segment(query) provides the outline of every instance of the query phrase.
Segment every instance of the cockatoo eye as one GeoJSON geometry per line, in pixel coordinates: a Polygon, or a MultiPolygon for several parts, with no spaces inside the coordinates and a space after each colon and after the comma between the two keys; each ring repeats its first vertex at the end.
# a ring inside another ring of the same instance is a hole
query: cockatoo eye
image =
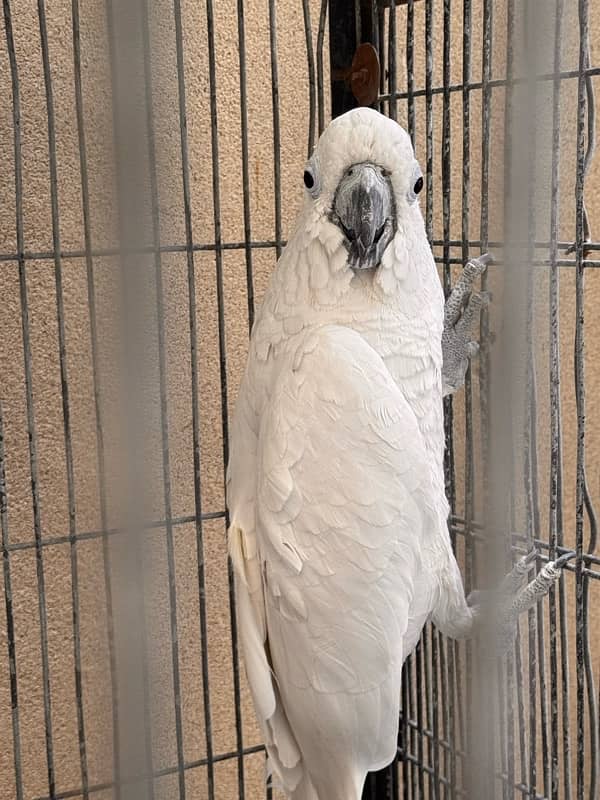
{"type": "Polygon", "coordinates": [[[419,193],[422,191],[424,183],[422,174],[419,167],[417,166],[414,173],[411,183],[411,187],[407,193],[407,199],[410,204],[414,203],[419,193]]]}
{"type": "Polygon", "coordinates": [[[319,174],[318,164],[314,155],[306,165],[303,174],[303,181],[307,190],[313,199],[316,199],[319,195],[321,191],[320,172],[319,174]]]}

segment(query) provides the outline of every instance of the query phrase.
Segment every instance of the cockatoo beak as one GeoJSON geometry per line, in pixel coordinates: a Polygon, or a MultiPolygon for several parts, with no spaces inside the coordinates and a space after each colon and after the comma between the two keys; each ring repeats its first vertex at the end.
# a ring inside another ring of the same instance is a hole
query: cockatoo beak
{"type": "Polygon", "coordinates": [[[350,267],[357,270],[377,267],[387,246],[394,236],[396,226],[393,194],[388,175],[382,168],[374,164],[366,162],[351,166],[346,172],[338,185],[335,195],[331,217],[332,221],[341,228],[345,237],[344,243],[349,254],[348,263],[350,267]]]}

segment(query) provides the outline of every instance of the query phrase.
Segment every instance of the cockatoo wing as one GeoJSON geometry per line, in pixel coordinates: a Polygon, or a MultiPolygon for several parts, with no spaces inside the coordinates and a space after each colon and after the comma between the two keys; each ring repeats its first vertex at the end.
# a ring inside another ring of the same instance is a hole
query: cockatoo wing
{"type": "Polygon", "coordinates": [[[379,356],[358,333],[348,328],[326,325],[298,334],[282,346],[274,366],[273,385],[261,417],[256,444],[257,482],[255,516],[245,527],[255,532],[245,536],[243,523],[232,551],[243,586],[239,604],[247,672],[259,714],[268,728],[275,767],[292,797],[310,797],[291,793],[297,779],[308,774],[319,799],[342,800],[359,797],[365,774],[393,759],[398,720],[401,665],[406,654],[402,643],[412,627],[423,625],[420,609],[432,608],[426,598],[434,591],[422,568],[422,557],[439,519],[433,502],[431,469],[413,412],[379,356]],[[415,582],[422,577],[426,584],[418,586],[419,602],[414,604],[415,582]]]}

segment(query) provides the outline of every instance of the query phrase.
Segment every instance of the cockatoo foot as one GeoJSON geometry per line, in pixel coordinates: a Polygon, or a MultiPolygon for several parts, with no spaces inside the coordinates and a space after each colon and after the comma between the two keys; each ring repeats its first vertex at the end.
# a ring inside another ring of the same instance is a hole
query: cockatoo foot
{"type": "Polygon", "coordinates": [[[576,554],[570,551],[554,561],[547,562],[531,582],[526,581],[528,574],[539,553],[534,548],[532,551],[518,560],[511,571],[507,574],[496,591],[490,592],[475,591],[470,594],[467,602],[473,609],[479,621],[486,618],[494,621],[487,629],[493,633],[496,654],[501,655],[507,652],[515,639],[519,617],[546,596],[561,574],[563,568],[576,554]]]}
{"type": "Polygon", "coordinates": [[[445,304],[444,325],[442,339],[443,361],[442,377],[444,396],[455,392],[463,386],[470,359],[477,354],[479,347],[478,343],[472,340],[473,326],[479,315],[480,309],[492,299],[488,292],[472,292],[475,280],[484,273],[492,258],[488,253],[468,261],[445,304]]]}

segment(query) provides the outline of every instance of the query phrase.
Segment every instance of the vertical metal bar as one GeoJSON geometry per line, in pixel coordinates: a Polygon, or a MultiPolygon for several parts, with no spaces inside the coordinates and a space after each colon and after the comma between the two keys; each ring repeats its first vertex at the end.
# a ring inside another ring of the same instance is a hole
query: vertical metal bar
{"type": "Polygon", "coordinates": [[[484,0],[483,11],[483,48],[482,71],[482,144],[481,173],[481,220],[480,225],[481,249],[484,253],[488,246],[489,188],[489,155],[491,108],[491,88],[490,84],[492,61],[492,43],[493,29],[492,4],[491,0],[484,0]]]}
{"type": "MultiPolygon", "coordinates": [[[[462,93],[463,129],[461,209],[462,260],[465,264],[469,257],[469,203],[470,181],[470,92],[468,87],[471,80],[471,45],[472,21],[471,0],[463,0],[463,50],[462,54],[463,64],[462,78],[463,82],[462,93]]],[[[472,396],[471,370],[469,365],[465,380],[465,511],[466,585],[467,592],[472,588],[473,546],[471,526],[473,517],[473,477],[472,396]]],[[[447,239],[449,234],[445,227],[443,239],[447,239]]],[[[447,228],[447,219],[445,215],[444,224],[447,228]]]]}
{"type": "Polygon", "coordinates": [[[426,68],[425,83],[426,105],[426,230],[429,241],[433,240],[433,118],[432,108],[433,104],[432,94],[433,82],[433,23],[432,18],[433,0],[425,0],[425,48],[426,68]]]}
{"type": "Polygon", "coordinates": [[[421,639],[423,650],[423,658],[422,662],[423,672],[423,682],[425,694],[425,707],[426,725],[427,733],[424,733],[427,753],[426,762],[423,766],[429,768],[423,770],[427,777],[428,791],[429,796],[433,795],[435,788],[435,782],[432,768],[434,757],[434,744],[432,734],[434,723],[433,718],[434,714],[433,703],[432,658],[432,648],[430,648],[429,640],[430,634],[433,640],[433,633],[432,626],[428,625],[423,630],[421,639]]]}
{"type": "MultiPolygon", "coordinates": [[[[528,668],[529,680],[528,684],[529,696],[528,704],[529,720],[529,791],[537,795],[537,692],[538,678],[537,673],[538,661],[536,649],[536,635],[539,621],[537,612],[538,608],[528,610],[528,668]]],[[[535,512],[534,490],[532,485],[533,477],[531,430],[533,422],[531,416],[531,404],[528,396],[526,413],[525,462],[525,481],[527,524],[527,536],[531,545],[535,536],[536,527],[534,522],[535,512]]],[[[531,266],[528,265],[528,329],[527,334],[528,346],[532,336],[532,327],[531,266]]],[[[528,395],[533,389],[533,368],[530,350],[527,365],[527,373],[528,395]]]]}
{"type": "Polygon", "coordinates": [[[407,90],[407,116],[408,130],[414,148],[415,142],[416,131],[415,114],[414,89],[414,0],[408,0],[407,5],[406,47],[407,90]]]}
{"type": "Polygon", "coordinates": [[[68,505],[70,547],[73,644],[75,691],[79,752],[81,781],[84,800],[88,798],[88,778],[83,701],[79,607],[79,590],[77,549],[75,537],[76,531],[76,515],[73,459],[68,382],[62,277],[62,270],[58,197],[58,182],[56,148],[56,134],[52,79],[49,54],[46,17],[44,0],[38,0],[38,13],[47,113],[52,227],[57,313],[58,339],[62,406],[68,505]]]}
{"type": "MultiPolygon", "coordinates": [[[[442,192],[443,256],[443,282],[445,295],[451,291],[451,270],[449,259],[451,180],[450,155],[451,137],[450,86],[451,52],[450,48],[451,36],[451,0],[444,0],[443,7],[443,96],[442,119],[442,149],[441,158],[442,192]]],[[[452,514],[455,509],[456,497],[454,465],[453,418],[453,406],[451,396],[444,399],[444,432],[445,438],[444,467],[446,493],[452,514]]],[[[437,712],[434,716],[433,736],[434,744],[434,771],[439,774],[439,737],[437,712]]],[[[449,643],[449,654],[450,676],[453,682],[456,675],[453,656],[459,651],[454,643],[449,643]]],[[[431,43],[427,43],[427,83],[431,81],[430,49],[431,43]]],[[[451,759],[451,772],[454,777],[450,791],[455,792],[456,763],[453,753],[451,759]]],[[[437,708],[437,669],[433,677],[434,704],[437,708]]],[[[427,111],[429,118],[426,125],[432,125],[431,103],[429,99],[427,111]]],[[[468,444],[472,435],[472,429],[467,427],[466,432],[468,444]]],[[[434,637],[432,644],[432,656],[435,656],[436,641],[434,637]]],[[[451,731],[454,723],[454,708],[450,712],[452,720],[451,731]]],[[[427,18],[426,25],[431,25],[431,19],[427,18]]],[[[433,796],[437,797],[438,783],[433,796]]],[[[432,14],[430,8],[425,15],[432,14]]]]}
{"type": "MultiPolygon", "coordinates": [[[[376,2],[377,12],[377,47],[380,63],[380,83],[379,92],[381,96],[385,93],[386,58],[385,37],[385,12],[384,7],[380,4],[376,2]]],[[[378,111],[383,114],[384,108],[384,100],[378,99],[378,111]]]]}
{"type": "Polygon", "coordinates": [[[199,603],[200,636],[207,771],[207,784],[208,800],[214,800],[215,795],[214,776],[214,759],[213,755],[208,658],[208,640],[206,606],[206,590],[202,514],[200,426],[198,351],[195,276],[192,221],[190,195],[190,175],[187,130],[182,24],[180,0],[174,0],[174,8],[180,132],[180,147],[182,162],[182,184],[186,239],[186,250],[188,289],[188,308],[190,331],[190,347],[193,455],[194,467],[194,491],[199,603]]]}
{"type": "Polygon", "coordinates": [[[438,753],[441,748],[443,755],[443,770],[439,775],[438,786],[444,786],[444,797],[449,798],[450,791],[454,791],[447,783],[442,782],[442,778],[448,779],[449,771],[449,751],[454,744],[449,722],[450,718],[450,697],[449,688],[450,682],[453,678],[453,672],[451,667],[452,647],[452,642],[447,642],[438,630],[433,634],[437,636],[439,649],[440,667],[441,697],[440,701],[442,721],[442,738],[448,746],[442,748],[439,738],[437,742],[438,753]]]}
{"type": "MultiPolygon", "coordinates": [[[[443,236],[443,280],[444,292],[447,297],[451,290],[451,267],[449,262],[450,252],[449,244],[450,230],[451,171],[450,162],[451,130],[450,99],[450,47],[451,25],[451,0],[444,0],[443,9],[443,98],[442,121],[442,150],[441,157],[443,236]]],[[[448,396],[444,398],[444,423],[445,441],[444,464],[446,494],[450,505],[451,514],[455,508],[454,454],[453,437],[453,410],[452,397],[448,396]]]]}
{"type": "Polygon", "coordinates": [[[244,214],[244,236],[246,271],[246,280],[249,332],[251,332],[254,320],[254,302],[253,267],[251,240],[250,191],[249,168],[248,113],[246,62],[245,21],[244,0],[238,0],[237,12],[238,26],[238,46],[240,89],[240,113],[242,156],[242,179],[244,214]]]}
{"type": "Polygon", "coordinates": [[[361,0],[354,0],[354,19],[355,39],[357,46],[362,42],[362,29],[361,6],[361,0]]]}
{"type": "Polygon", "coordinates": [[[411,719],[410,712],[410,688],[412,683],[411,666],[411,658],[405,660],[403,667],[401,683],[402,693],[401,739],[402,743],[402,752],[401,756],[402,764],[402,773],[403,795],[404,800],[409,800],[409,778],[410,762],[408,757],[411,751],[410,744],[410,731],[409,720],[411,719]]]}
{"type": "MultiPolygon", "coordinates": [[[[149,702],[148,649],[145,609],[145,584],[140,535],[143,524],[143,496],[142,492],[144,463],[140,448],[147,434],[142,421],[146,418],[142,388],[146,366],[138,311],[145,308],[146,281],[144,264],[138,256],[145,242],[146,216],[139,179],[142,174],[146,177],[146,163],[139,147],[139,139],[145,136],[143,111],[140,104],[148,100],[148,87],[144,81],[148,77],[143,4],[123,4],[114,0],[106,0],[105,9],[109,55],[118,229],[119,261],[117,272],[123,313],[118,318],[122,344],[120,351],[122,379],[119,383],[119,405],[125,425],[123,459],[127,499],[123,509],[125,516],[125,535],[121,543],[118,560],[119,574],[128,592],[119,598],[118,618],[129,635],[119,662],[125,713],[120,757],[129,767],[128,798],[153,796],[152,753],[149,702]],[[141,705],[135,693],[127,689],[141,679],[142,690],[141,705]],[[137,38],[141,29],[142,41],[137,38]]],[[[183,765],[178,660],[173,674],[178,762],[183,765]]],[[[171,624],[173,611],[172,591],[174,570],[171,560],[169,577],[171,624]]],[[[176,627],[171,629],[172,648],[177,641],[176,627]]],[[[185,790],[182,765],[178,785],[185,790]]]]}
{"type": "MultiPolygon", "coordinates": [[[[562,526],[561,511],[561,472],[562,466],[560,364],[560,299],[559,288],[560,272],[557,262],[558,257],[559,183],[560,136],[560,80],[555,76],[553,83],[552,122],[550,249],[549,314],[550,330],[549,334],[550,414],[549,559],[556,559],[559,540],[559,530],[562,526]]],[[[560,780],[559,751],[558,667],[557,644],[557,617],[556,588],[552,586],[549,595],[550,669],[553,679],[550,684],[551,718],[550,786],[551,800],[558,800],[560,780]]],[[[555,75],[560,71],[564,0],[556,0],[554,34],[554,57],[553,68],[555,75]]],[[[568,719],[564,739],[564,760],[563,764],[565,797],[570,799],[569,727],[568,719]]],[[[564,613],[564,576],[560,577],[559,598],[564,613]]],[[[562,702],[568,706],[568,683],[563,688],[562,702]]],[[[566,615],[562,614],[559,622],[567,624],[566,615]]],[[[561,638],[567,633],[560,624],[561,638]]]]}
{"type": "Polygon", "coordinates": [[[10,564],[7,492],[6,479],[4,435],[2,407],[0,403],[0,527],[2,539],[2,553],[4,596],[6,619],[6,632],[8,655],[11,707],[11,717],[13,748],[13,754],[16,800],[23,800],[24,796],[21,763],[20,719],[15,628],[13,609],[13,600],[10,564]]]}
{"type": "MultiPolygon", "coordinates": [[[[596,693],[591,650],[589,620],[590,605],[589,600],[589,574],[584,574],[584,613],[585,651],[584,656],[589,716],[590,761],[589,780],[589,797],[595,797],[597,792],[598,772],[598,739],[600,734],[598,712],[598,700],[596,693]]],[[[582,179],[583,186],[590,168],[596,145],[596,108],[592,77],[586,73],[585,82],[587,113],[587,138],[582,179]]],[[[598,525],[597,516],[588,486],[584,459],[583,470],[584,478],[583,482],[584,504],[589,526],[589,540],[587,550],[589,554],[594,553],[598,539],[598,525]]],[[[588,27],[587,34],[583,42],[585,70],[590,67],[590,44],[588,27]]],[[[587,211],[582,199],[583,223],[583,234],[586,239],[591,238],[587,211]]],[[[581,9],[580,13],[589,13],[586,3],[586,12],[581,9]]],[[[587,255],[582,250],[582,256],[587,255]]]]}
{"type": "MultiPolygon", "coordinates": [[[[527,348],[526,365],[526,377],[527,389],[525,398],[524,421],[524,476],[526,527],[528,546],[532,546],[538,528],[535,523],[536,512],[533,483],[533,445],[531,437],[533,424],[531,398],[534,382],[534,369],[531,345],[533,334],[533,245],[535,222],[533,206],[533,196],[535,176],[535,140],[534,115],[530,113],[527,118],[527,208],[527,244],[525,254],[527,261],[525,267],[527,271],[526,282],[526,344],[527,348]]],[[[535,796],[537,792],[537,673],[536,631],[538,624],[538,608],[531,608],[528,612],[528,686],[529,698],[528,705],[529,727],[529,790],[535,796]]],[[[524,11],[524,31],[525,57],[527,73],[527,101],[529,107],[536,102],[535,79],[536,71],[534,33],[534,22],[532,8],[529,4],[524,11]]],[[[540,569],[539,559],[536,567],[540,569]]]]}
{"type": "Polygon", "coordinates": [[[15,175],[16,228],[23,349],[30,473],[35,544],[42,669],[45,745],[49,793],[50,799],[55,797],[55,774],[52,729],[51,701],[48,644],[48,627],[45,594],[45,579],[43,559],[41,516],[38,481],[37,445],[32,376],[32,360],[26,270],[24,254],[23,207],[20,86],[13,34],[11,10],[9,0],[3,0],[5,30],[11,77],[14,157],[15,175]]]}
{"type": "MultiPolygon", "coordinates": [[[[417,742],[418,736],[413,724],[410,727],[410,753],[413,758],[410,763],[410,797],[414,800],[417,796],[417,771],[414,759],[418,746],[417,742]]],[[[413,669],[416,657],[413,651],[408,661],[409,668],[407,673],[409,682],[409,720],[413,723],[416,717],[416,701],[415,697],[416,689],[416,682],[413,678],[413,669]]]]}
{"type": "MultiPolygon", "coordinates": [[[[443,235],[444,287],[447,294],[451,288],[451,270],[449,262],[450,250],[449,246],[450,226],[450,204],[451,182],[450,159],[451,134],[450,87],[451,51],[450,47],[451,37],[451,0],[444,0],[443,7],[443,98],[442,121],[442,152],[441,156],[443,221],[443,235]]],[[[455,498],[451,494],[450,500],[451,508],[454,509],[455,498]]]]}
{"type": "Polygon", "coordinates": [[[309,0],[302,0],[303,8],[303,15],[305,30],[307,61],[309,85],[309,126],[307,152],[309,158],[315,145],[316,109],[316,91],[315,62],[312,37],[312,31],[310,13],[310,5],[309,0]]]}
{"type": "Polygon", "coordinates": [[[525,707],[524,692],[522,679],[523,671],[521,635],[518,629],[515,644],[515,660],[516,682],[517,708],[517,728],[519,736],[520,776],[520,782],[523,788],[521,790],[523,797],[529,796],[529,792],[527,776],[527,755],[528,751],[526,739],[526,728],[524,712],[525,707]]]}
{"type": "MultiPolygon", "coordinates": [[[[598,701],[596,694],[591,652],[589,621],[589,574],[583,574],[583,619],[584,641],[584,661],[589,719],[589,796],[594,799],[597,793],[598,749],[599,726],[598,721],[598,701]]],[[[585,74],[585,89],[587,120],[587,139],[581,178],[581,188],[583,193],[587,176],[595,149],[596,140],[595,123],[596,116],[594,91],[591,75],[585,74]]],[[[582,467],[583,477],[583,500],[589,526],[589,541],[586,553],[594,553],[598,538],[598,526],[596,512],[589,492],[586,473],[585,456],[582,467]]],[[[586,71],[590,65],[589,23],[587,22],[588,6],[587,0],[579,6],[580,23],[585,16],[585,35],[580,43],[580,51],[583,50],[583,61],[586,71]]],[[[583,195],[581,199],[582,215],[582,235],[586,240],[590,238],[589,223],[583,195]]],[[[583,384],[583,394],[585,394],[584,369],[585,371],[584,352],[581,353],[583,384]]],[[[583,343],[583,319],[581,325],[581,338],[583,343]]],[[[582,293],[584,293],[583,281],[584,277],[582,273],[582,293]]],[[[582,248],[582,259],[586,257],[582,248]]]]}
{"type": "Polygon", "coordinates": [[[586,67],[586,44],[589,33],[588,6],[587,0],[578,0],[579,28],[579,61],[576,157],[576,229],[575,342],[575,384],[577,420],[576,473],[576,671],[577,697],[577,721],[576,794],[577,800],[583,800],[585,792],[585,658],[586,635],[584,613],[585,594],[584,565],[584,509],[585,477],[585,374],[584,351],[584,266],[583,262],[584,220],[585,135],[586,87],[584,71],[586,67]]]}
{"type": "MultiPolygon", "coordinates": [[[[218,127],[218,112],[216,86],[216,57],[213,0],[206,0],[210,92],[213,213],[214,222],[216,281],[217,292],[221,414],[224,493],[226,485],[226,472],[229,456],[228,395],[227,380],[227,355],[225,321],[221,219],[218,127]]],[[[241,689],[236,607],[233,570],[230,560],[228,561],[229,595],[232,657],[238,774],[238,800],[245,799],[244,750],[241,708],[241,689]]],[[[278,96],[274,5],[271,1],[270,8],[271,46],[271,63],[273,86],[275,167],[277,256],[280,256],[281,228],[279,144],[278,96]]],[[[228,529],[229,518],[226,510],[225,524],[228,529]]]]}
{"type": "Polygon", "coordinates": [[[276,257],[280,257],[282,250],[282,225],[281,202],[281,176],[279,96],[276,17],[276,0],[269,0],[270,60],[271,64],[273,139],[273,152],[275,219],[276,257]]]}
{"type": "MultiPolygon", "coordinates": [[[[514,56],[515,0],[508,0],[507,7],[506,39],[507,43],[506,58],[506,76],[504,122],[504,220],[508,220],[511,180],[510,172],[512,139],[512,104],[514,56]]],[[[517,630],[515,653],[508,653],[505,662],[506,688],[505,696],[507,700],[506,715],[507,788],[507,797],[514,797],[515,775],[515,752],[514,729],[515,725],[514,704],[515,691],[520,690],[521,680],[520,665],[516,663],[520,655],[520,638],[517,630]]],[[[522,771],[524,754],[523,737],[522,705],[518,703],[518,723],[522,771]]],[[[480,381],[480,390],[483,388],[480,381]]],[[[510,555],[510,542],[508,547],[510,555]]]]}
{"type": "Polygon", "coordinates": [[[506,657],[504,665],[506,708],[506,770],[507,774],[505,799],[514,798],[515,774],[514,715],[515,675],[515,666],[514,655],[509,652],[506,657]]]}
{"type": "MultiPolygon", "coordinates": [[[[442,195],[444,284],[445,292],[450,291],[451,277],[451,269],[449,261],[451,171],[450,166],[451,119],[450,110],[450,77],[451,5],[450,0],[445,0],[443,11],[443,76],[442,195]]],[[[445,473],[446,491],[452,512],[455,506],[454,447],[453,436],[453,414],[452,399],[448,397],[445,401],[445,473]]],[[[460,678],[460,656],[458,642],[448,642],[448,677],[452,688],[457,681],[456,687],[457,695],[462,696],[462,682],[460,678]]],[[[453,742],[450,753],[450,793],[454,798],[456,790],[456,760],[454,739],[455,731],[454,704],[451,702],[448,714],[448,732],[445,736],[453,742]]],[[[466,431],[465,474],[466,487],[469,487],[469,472],[472,468],[472,421],[467,421],[466,431]]],[[[469,69],[470,45],[470,19],[463,33],[463,52],[468,54],[463,59],[463,70],[469,69]]],[[[465,538],[467,567],[469,573],[472,554],[466,530],[465,538]]],[[[468,374],[465,386],[467,408],[470,397],[470,375],[468,374]]],[[[463,177],[466,168],[468,177],[468,124],[467,127],[467,161],[463,161],[463,177]]],[[[468,233],[463,238],[463,242],[468,242],[468,233]]],[[[451,539],[455,545],[455,536],[451,532],[451,539]]],[[[465,134],[463,130],[463,145],[465,141],[465,134]]]]}
{"type": "Polygon", "coordinates": [[[499,738],[500,742],[499,755],[499,769],[502,776],[501,781],[502,794],[503,800],[509,800],[511,791],[514,799],[514,787],[512,790],[504,777],[507,769],[507,763],[513,756],[507,752],[506,719],[507,697],[505,691],[505,678],[504,665],[501,659],[497,659],[498,679],[497,686],[498,692],[499,714],[499,738]]]}
{"type": "MultiPolygon", "coordinates": [[[[489,208],[489,186],[491,107],[491,89],[490,85],[492,66],[493,20],[493,0],[483,0],[483,42],[482,65],[482,90],[481,199],[480,229],[481,253],[485,253],[488,248],[489,208]]],[[[479,370],[481,439],[482,445],[482,460],[484,480],[484,496],[487,497],[486,475],[487,471],[489,443],[490,359],[489,343],[490,339],[489,320],[489,313],[485,305],[481,312],[479,370]]],[[[482,290],[487,290],[488,282],[487,273],[483,273],[481,281],[482,290]]]]}
{"type": "MultiPolygon", "coordinates": [[[[462,258],[464,264],[469,259],[469,202],[470,180],[470,92],[468,88],[471,80],[471,53],[472,15],[471,0],[463,0],[463,62],[462,79],[463,83],[462,96],[463,126],[461,210],[462,258]]],[[[471,527],[474,511],[474,462],[472,396],[472,382],[471,369],[469,365],[465,378],[465,484],[464,511],[465,517],[464,539],[465,545],[465,581],[467,593],[472,589],[473,579],[474,544],[471,527]]],[[[456,695],[462,699],[462,680],[460,680],[460,653],[458,643],[453,643],[449,648],[451,652],[451,671],[456,679],[456,695]]],[[[457,774],[455,747],[451,751],[450,771],[451,785],[451,798],[455,797],[457,774]]],[[[454,717],[454,704],[451,704],[451,735],[454,740],[456,729],[454,717]]],[[[448,236],[444,232],[444,240],[448,236]]]]}
{"type": "MultiPolygon", "coordinates": [[[[549,792],[549,753],[548,730],[548,689],[546,677],[546,653],[543,606],[540,602],[537,611],[537,637],[538,655],[541,739],[542,762],[543,768],[543,788],[544,796],[547,797],[549,792]]],[[[534,516],[534,531],[541,531],[541,526],[539,503],[539,479],[537,437],[537,379],[535,365],[532,352],[531,364],[532,370],[531,415],[531,440],[532,456],[531,461],[534,516]]]]}
{"type": "MultiPolygon", "coordinates": [[[[148,144],[149,178],[151,200],[152,234],[156,304],[158,350],[163,492],[164,513],[166,534],[170,629],[177,758],[178,786],[180,800],[185,798],[184,748],[183,739],[178,644],[177,606],[171,495],[167,384],[166,348],[164,322],[164,293],[162,263],[160,248],[160,222],[159,199],[156,162],[156,149],[153,104],[153,88],[148,0],[141,0],[145,102],[145,125],[148,144]]],[[[146,766],[149,774],[148,791],[150,800],[154,797],[153,765],[151,723],[149,712],[149,689],[147,671],[144,670],[143,681],[144,699],[145,751],[146,766]]],[[[143,651],[147,655],[147,647],[144,625],[143,636],[143,651]]],[[[141,609],[142,620],[145,612],[141,609]]]]}
{"type": "Polygon", "coordinates": [[[102,388],[99,370],[98,342],[91,226],[90,219],[89,189],[81,69],[80,27],[79,16],[79,0],[72,0],[71,6],[74,64],[74,82],[81,184],[81,192],[88,306],[90,321],[90,332],[96,435],[97,465],[102,535],[103,573],[106,609],[107,636],[111,690],[113,754],[113,779],[115,786],[115,800],[120,799],[120,747],[115,644],[110,556],[110,550],[107,531],[106,482],[105,475],[104,444],[102,409],[102,388]]]}
{"type": "MultiPolygon", "coordinates": [[[[534,247],[536,228],[536,217],[534,200],[537,175],[536,170],[536,114],[529,113],[527,138],[528,144],[527,215],[527,258],[528,266],[527,289],[527,382],[528,388],[525,413],[526,426],[525,445],[525,468],[526,504],[528,519],[528,532],[532,540],[540,530],[537,439],[537,383],[536,366],[533,342],[536,338],[534,329],[533,308],[535,302],[533,273],[534,247]]],[[[529,629],[530,708],[530,744],[532,768],[531,791],[536,793],[535,774],[537,722],[535,710],[536,704],[536,677],[539,682],[541,749],[543,772],[543,795],[548,796],[549,763],[547,696],[543,607],[540,602],[537,607],[529,612],[529,629]],[[536,655],[536,637],[538,651],[536,655]],[[535,671],[537,665],[538,671],[537,677],[535,671]]],[[[527,7],[525,14],[525,43],[529,61],[528,78],[528,107],[534,108],[537,100],[536,81],[538,70],[536,54],[538,32],[540,28],[537,7],[533,5],[527,7]]]]}
{"type": "Polygon", "coordinates": [[[418,731],[417,732],[417,778],[418,792],[417,796],[420,798],[425,798],[424,772],[423,767],[424,761],[423,734],[425,722],[423,711],[423,694],[424,690],[423,677],[423,647],[422,649],[423,635],[414,653],[416,678],[416,713],[418,731]]]}
{"type": "Polygon", "coordinates": [[[431,626],[431,670],[428,676],[431,687],[432,708],[431,709],[432,730],[431,743],[432,758],[429,765],[433,767],[432,785],[430,795],[435,800],[439,800],[439,792],[440,784],[439,780],[440,774],[439,745],[439,688],[438,683],[439,677],[438,672],[439,664],[438,641],[438,632],[431,626]]]}
{"type": "MultiPolygon", "coordinates": [[[[382,41],[380,33],[380,23],[382,10],[379,4],[376,0],[373,0],[371,7],[371,21],[370,26],[372,34],[372,43],[378,55],[380,65],[380,69],[378,93],[381,94],[382,78],[382,69],[381,59],[382,41]]],[[[374,104],[377,110],[381,112],[381,101],[378,97],[374,104]]]]}
{"type": "Polygon", "coordinates": [[[397,120],[397,77],[396,54],[396,4],[392,2],[389,7],[388,16],[388,84],[389,93],[388,114],[393,120],[397,120]]]}
{"type": "Polygon", "coordinates": [[[317,80],[318,132],[319,137],[324,130],[325,124],[324,78],[324,42],[328,4],[329,0],[321,0],[321,4],[317,40],[317,80]]]}

